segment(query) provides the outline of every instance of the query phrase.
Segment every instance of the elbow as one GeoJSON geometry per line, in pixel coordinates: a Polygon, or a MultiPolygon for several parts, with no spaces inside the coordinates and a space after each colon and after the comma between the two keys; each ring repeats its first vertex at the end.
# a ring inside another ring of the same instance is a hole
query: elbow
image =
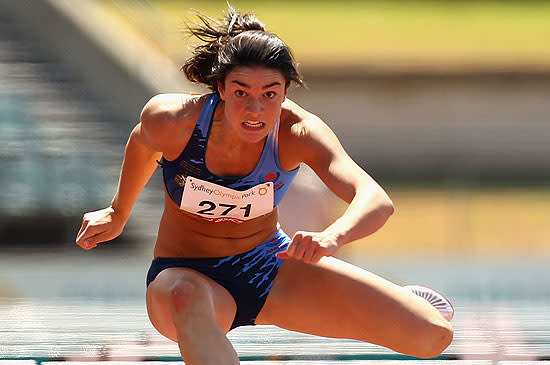
{"type": "Polygon", "coordinates": [[[387,213],[388,218],[395,213],[395,209],[394,205],[392,201],[388,196],[386,204],[385,209],[387,213]]]}
{"type": "Polygon", "coordinates": [[[384,219],[385,222],[395,211],[394,205],[392,201],[386,193],[382,190],[379,194],[378,201],[378,212],[384,219]]]}
{"type": "Polygon", "coordinates": [[[371,185],[363,190],[361,194],[362,198],[361,197],[362,202],[366,204],[365,206],[372,216],[377,218],[377,219],[382,225],[394,214],[395,210],[394,204],[384,189],[379,186],[373,186],[371,185]]]}

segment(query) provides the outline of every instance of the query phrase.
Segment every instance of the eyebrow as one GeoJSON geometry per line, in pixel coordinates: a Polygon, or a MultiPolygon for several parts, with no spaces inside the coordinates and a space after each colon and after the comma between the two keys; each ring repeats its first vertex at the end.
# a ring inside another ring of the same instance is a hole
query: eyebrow
{"type": "MultiPolygon", "coordinates": [[[[247,84],[243,82],[237,80],[233,80],[230,82],[235,83],[243,87],[249,88],[251,87],[247,84]]],[[[266,89],[274,86],[281,85],[281,83],[277,81],[272,83],[271,83],[262,87],[262,89],[266,89]]]]}

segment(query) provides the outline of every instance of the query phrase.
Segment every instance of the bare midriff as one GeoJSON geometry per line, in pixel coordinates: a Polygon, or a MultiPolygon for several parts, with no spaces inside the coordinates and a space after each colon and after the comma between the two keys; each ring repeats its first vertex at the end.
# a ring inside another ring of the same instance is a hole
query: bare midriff
{"type": "Polygon", "coordinates": [[[195,215],[185,212],[178,207],[165,192],[165,205],[159,228],[156,245],[154,251],[154,257],[220,257],[238,254],[248,251],[265,242],[275,235],[278,229],[278,219],[277,208],[265,215],[240,223],[227,222],[213,223],[195,215]]]}

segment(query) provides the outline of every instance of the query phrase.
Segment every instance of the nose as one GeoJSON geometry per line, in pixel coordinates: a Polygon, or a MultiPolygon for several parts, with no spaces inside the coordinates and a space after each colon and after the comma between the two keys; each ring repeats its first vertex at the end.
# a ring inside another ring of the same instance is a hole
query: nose
{"type": "Polygon", "coordinates": [[[255,114],[259,114],[259,113],[263,112],[263,105],[261,101],[256,98],[251,98],[253,97],[249,98],[246,108],[248,112],[255,114]]]}

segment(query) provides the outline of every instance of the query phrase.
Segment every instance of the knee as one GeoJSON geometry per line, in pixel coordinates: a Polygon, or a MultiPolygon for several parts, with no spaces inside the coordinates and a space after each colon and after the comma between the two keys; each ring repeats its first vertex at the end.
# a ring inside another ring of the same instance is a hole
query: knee
{"type": "Polygon", "coordinates": [[[169,289],[169,296],[171,307],[175,312],[180,312],[192,302],[196,293],[196,285],[190,281],[186,280],[179,279],[175,281],[169,289]]]}
{"type": "Polygon", "coordinates": [[[174,315],[175,313],[182,314],[188,312],[190,308],[197,304],[201,305],[206,310],[211,303],[210,296],[207,289],[203,283],[193,278],[181,277],[174,281],[169,288],[169,299],[170,307],[174,315]]]}
{"type": "Polygon", "coordinates": [[[437,323],[430,323],[423,328],[420,333],[415,336],[417,339],[417,344],[414,356],[422,358],[431,358],[439,356],[452,342],[454,331],[452,327],[446,320],[442,319],[442,321],[437,323]]]}

